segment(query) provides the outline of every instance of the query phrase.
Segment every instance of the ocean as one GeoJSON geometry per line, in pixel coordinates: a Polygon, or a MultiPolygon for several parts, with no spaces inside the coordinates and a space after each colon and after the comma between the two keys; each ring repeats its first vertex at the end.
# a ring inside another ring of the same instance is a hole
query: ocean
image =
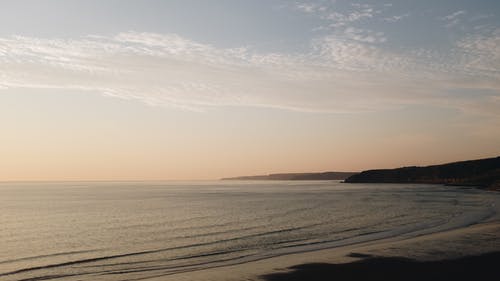
{"type": "Polygon", "coordinates": [[[369,184],[348,184],[332,181],[214,181],[210,182],[60,182],[0,183],[0,280],[138,280],[196,270],[248,262],[276,256],[342,246],[393,237],[401,239],[466,226],[497,217],[500,194],[463,187],[449,187],[437,185],[369,184]]]}

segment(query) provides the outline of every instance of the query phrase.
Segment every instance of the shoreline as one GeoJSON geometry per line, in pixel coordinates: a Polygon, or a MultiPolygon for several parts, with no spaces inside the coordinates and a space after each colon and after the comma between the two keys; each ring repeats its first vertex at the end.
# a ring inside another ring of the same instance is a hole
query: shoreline
{"type": "MultiPolygon", "coordinates": [[[[484,262],[491,261],[492,257],[496,262],[500,248],[500,221],[488,221],[464,227],[407,238],[401,237],[395,237],[333,248],[290,254],[258,260],[240,264],[223,266],[151,278],[147,280],[159,281],[182,280],[207,280],[234,281],[239,280],[270,281],[293,280],[323,280],[326,274],[338,274],[338,270],[353,267],[363,270],[373,263],[391,267],[402,263],[410,269],[419,268],[427,272],[429,268],[439,271],[438,264],[469,264],[473,267],[477,267],[477,260],[484,262]]],[[[378,279],[361,279],[365,280],[380,280],[378,279]]]]}

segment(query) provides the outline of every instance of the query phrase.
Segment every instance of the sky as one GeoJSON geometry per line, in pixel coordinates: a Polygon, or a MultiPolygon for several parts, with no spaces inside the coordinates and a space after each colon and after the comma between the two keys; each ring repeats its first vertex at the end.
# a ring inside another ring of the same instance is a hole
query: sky
{"type": "Polygon", "coordinates": [[[5,0],[0,3],[0,181],[21,180],[200,180],[234,176],[289,172],[348,171],[416,165],[425,165],[498,156],[500,152],[500,3],[494,0],[416,0],[358,1],[336,0],[295,1],[273,0],[169,0],[5,0]]]}

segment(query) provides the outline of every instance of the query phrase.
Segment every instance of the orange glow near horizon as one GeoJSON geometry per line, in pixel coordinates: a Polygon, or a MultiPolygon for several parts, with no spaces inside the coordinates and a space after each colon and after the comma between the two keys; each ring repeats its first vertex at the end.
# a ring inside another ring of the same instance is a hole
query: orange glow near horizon
{"type": "Polygon", "coordinates": [[[0,180],[206,180],[235,176],[290,172],[357,171],[373,168],[388,168],[411,165],[425,165],[495,156],[499,136],[485,128],[471,127],[465,133],[462,126],[446,126],[445,121],[431,121],[438,117],[442,119],[458,119],[459,113],[429,110],[426,115],[419,115],[420,109],[391,112],[391,116],[368,112],[365,116],[304,113],[271,109],[239,108],[226,108],[205,112],[193,112],[145,105],[139,102],[107,98],[98,95],[52,92],[42,94],[26,92],[16,94],[21,100],[14,99],[14,95],[0,94],[2,128],[0,154],[0,180]],[[401,113],[401,118],[395,121],[392,116],[401,113]],[[54,105],[56,98],[60,103],[54,105]]]}

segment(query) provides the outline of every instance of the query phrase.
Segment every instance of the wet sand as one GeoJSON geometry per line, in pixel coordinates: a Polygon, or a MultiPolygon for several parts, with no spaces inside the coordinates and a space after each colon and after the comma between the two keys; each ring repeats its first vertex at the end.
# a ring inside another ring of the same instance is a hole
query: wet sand
{"type": "Polygon", "coordinates": [[[496,267],[500,261],[500,222],[489,222],[458,229],[414,237],[398,237],[342,247],[276,257],[242,264],[182,273],[166,276],[159,276],[150,280],[219,280],[255,280],[275,281],[288,280],[385,280],[389,281],[396,280],[500,280],[500,269],[496,267]]]}

